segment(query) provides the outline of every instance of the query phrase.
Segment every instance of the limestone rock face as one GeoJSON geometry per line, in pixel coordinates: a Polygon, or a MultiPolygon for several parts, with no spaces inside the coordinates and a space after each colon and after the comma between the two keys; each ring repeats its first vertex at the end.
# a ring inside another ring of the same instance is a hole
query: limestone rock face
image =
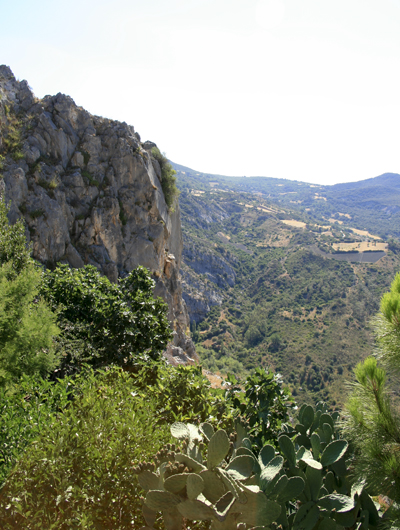
{"type": "Polygon", "coordinates": [[[183,300],[179,271],[183,246],[181,230],[179,204],[175,205],[173,213],[166,205],[160,181],[161,173],[159,165],[151,156],[152,142],[141,143],[140,137],[130,125],[91,115],[66,95],[47,96],[40,101],[35,98],[26,81],[17,82],[8,66],[0,66],[0,152],[6,200],[11,202],[10,217],[11,223],[23,215],[26,222],[28,239],[32,242],[34,258],[47,265],[65,261],[75,268],[91,263],[113,281],[139,265],[147,266],[156,281],[155,293],[167,301],[169,308],[169,319],[176,333],[168,355],[180,362],[188,362],[197,359],[193,344],[185,334],[189,324],[187,309],[183,300]]]}
{"type": "Polygon", "coordinates": [[[191,267],[184,264],[182,268],[182,276],[183,298],[186,304],[190,318],[190,321],[198,323],[206,318],[212,306],[221,305],[223,301],[223,297],[220,291],[213,286],[211,282],[197,274],[196,275],[191,267]]]}

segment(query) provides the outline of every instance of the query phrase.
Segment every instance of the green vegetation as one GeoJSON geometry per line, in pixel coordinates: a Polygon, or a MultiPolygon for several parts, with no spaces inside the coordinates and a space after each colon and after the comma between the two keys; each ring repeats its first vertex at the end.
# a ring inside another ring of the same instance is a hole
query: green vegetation
{"type": "Polygon", "coordinates": [[[23,374],[18,384],[10,385],[6,388],[0,387],[0,488],[25,450],[37,437],[41,435],[45,428],[56,420],[57,413],[66,408],[72,395],[73,389],[77,387],[82,376],[78,376],[74,379],[67,377],[57,382],[46,380],[38,376],[34,377],[23,374]]]}
{"type": "Polygon", "coordinates": [[[100,366],[112,363],[127,367],[138,361],[139,356],[157,359],[172,336],[166,314],[167,306],[162,300],[153,298],[154,282],[145,268],[139,267],[114,284],[100,274],[94,266],[86,266],[80,269],[72,269],[65,265],[60,265],[53,271],[47,271],[44,276],[41,292],[54,311],[57,311],[58,323],[62,331],[58,345],[62,357],[61,370],[67,373],[78,369],[84,362],[96,366],[100,366]]]}
{"type": "Polygon", "coordinates": [[[281,377],[268,370],[256,368],[253,374],[240,383],[237,378],[229,374],[226,381],[231,384],[225,398],[237,413],[240,420],[246,424],[248,435],[251,439],[253,448],[258,452],[264,445],[268,443],[277,445],[278,435],[285,423],[289,421],[291,410],[295,407],[295,403],[287,387],[284,387],[281,377]]]}
{"type": "Polygon", "coordinates": [[[12,279],[13,273],[12,264],[8,262],[0,267],[0,387],[19,379],[23,373],[30,375],[37,373],[44,376],[57,366],[57,359],[54,349],[53,338],[58,334],[59,330],[56,324],[56,316],[44,300],[38,299],[42,273],[32,263],[12,279]]]}
{"type": "Polygon", "coordinates": [[[100,185],[100,183],[95,179],[93,177],[87,170],[83,170],[82,172],[82,176],[86,178],[91,186],[99,187],[100,185]]]}
{"type": "Polygon", "coordinates": [[[29,264],[34,261],[30,258],[30,247],[27,245],[25,233],[25,227],[22,220],[18,220],[14,225],[10,225],[7,216],[9,209],[3,200],[0,197],[0,264],[3,265],[9,262],[11,266],[14,276],[18,274],[29,264]]]}
{"type": "Polygon", "coordinates": [[[57,335],[59,331],[56,322],[56,317],[44,300],[39,299],[39,293],[42,275],[40,269],[34,264],[29,255],[30,251],[26,243],[24,226],[21,220],[14,225],[9,227],[7,216],[8,209],[2,200],[0,202],[0,386],[4,387],[16,381],[24,374],[40,374],[44,376],[54,369],[57,363],[53,342],[53,337],[57,335]]]}
{"type": "MultiPolygon", "coordinates": [[[[366,480],[370,491],[376,495],[383,493],[396,501],[400,500],[400,430],[398,380],[400,369],[400,342],[399,338],[400,320],[400,274],[397,274],[391,286],[391,290],[382,297],[380,312],[375,320],[375,332],[378,348],[374,357],[369,357],[355,369],[356,381],[351,388],[352,392],[347,403],[347,413],[343,429],[353,441],[355,454],[354,463],[354,473],[356,477],[366,480]]],[[[396,503],[391,507],[397,524],[400,524],[400,506],[396,503]]]]}
{"type": "Polygon", "coordinates": [[[191,322],[192,336],[204,367],[215,373],[232,373],[241,378],[247,377],[256,366],[271,367],[283,376],[298,402],[327,401],[333,408],[342,405],[345,398],[345,378],[353,378],[353,369],[361,359],[372,353],[372,336],[368,323],[379,307],[378,302],[400,265],[395,239],[391,243],[387,255],[375,263],[355,263],[326,258],[318,249],[324,244],[331,253],[333,243],[343,239],[343,232],[327,221],[319,225],[305,212],[290,210],[259,195],[253,186],[251,193],[233,191],[226,186],[221,192],[222,184],[216,177],[215,186],[207,185],[201,175],[179,174],[179,185],[181,189],[180,205],[185,243],[183,261],[195,283],[203,283],[209,291],[215,290],[222,299],[222,306],[214,306],[200,323],[191,322]],[[188,256],[200,256],[204,274],[196,273],[197,262],[188,256]],[[211,262],[223,263],[219,270],[212,269],[211,262]],[[229,285],[226,276],[226,270],[231,270],[229,285]]]}
{"type": "Polygon", "coordinates": [[[151,151],[153,158],[159,163],[161,170],[161,184],[164,195],[165,201],[169,209],[173,212],[175,201],[179,195],[179,191],[176,185],[176,172],[171,165],[166,157],[157,147],[153,147],[151,151]]]}
{"type": "Polygon", "coordinates": [[[260,528],[295,530],[341,530],[345,528],[376,529],[381,517],[372,499],[367,492],[364,483],[350,481],[349,466],[348,442],[340,437],[337,427],[338,413],[330,414],[320,403],[315,410],[309,406],[302,407],[299,412],[295,429],[286,426],[278,438],[279,452],[278,456],[274,446],[267,444],[258,452],[254,454],[246,431],[241,424],[236,424],[234,432],[228,433],[222,429],[215,431],[209,423],[202,423],[199,428],[192,424],[174,423],[171,428],[171,433],[179,442],[170,450],[158,452],[153,462],[142,462],[136,467],[139,483],[147,492],[143,512],[148,527],[152,529],[158,512],[162,512],[166,528],[175,529],[183,528],[184,519],[210,521],[212,530],[260,528]]]}
{"type": "Polygon", "coordinates": [[[128,374],[120,370],[112,370],[96,375],[90,374],[75,396],[73,404],[48,422],[43,429],[39,437],[17,464],[0,494],[0,509],[2,524],[10,528],[24,528],[28,529],[47,528],[67,529],[76,527],[83,528],[140,528],[140,491],[132,469],[132,462],[144,457],[169,439],[166,426],[157,425],[157,412],[155,400],[148,396],[139,396],[133,381],[128,374]]]}
{"type": "Polygon", "coordinates": [[[56,177],[55,177],[50,181],[49,181],[45,179],[39,179],[39,180],[38,184],[45,189],[48,190],[52,191],[57,188],[58,185],[56,177]]]}
{"type": "Polygon", "coordinates": [[[1,129],[3,133],[3,144],[2,148],[5,155],[10,154],[13,160],[16,162],[24,158],[24,154],[22,152],[22,127],[23,125],[21,119],[15,115],[14,110],[5,105],[5,112],[6,116],[5,123],[3,123],[1,129]]]}

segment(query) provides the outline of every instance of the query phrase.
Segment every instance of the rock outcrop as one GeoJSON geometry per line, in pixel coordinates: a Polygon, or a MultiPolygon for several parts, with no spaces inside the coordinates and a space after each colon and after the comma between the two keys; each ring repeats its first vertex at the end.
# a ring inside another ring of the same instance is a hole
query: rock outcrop
{"type": "Polygon", "coordinates": [[[170,321],[176,333],[173,343],[168,348],[167,355],[172,362],[187,362],[197,358],[193,343],[185,334],[189,324],[187,309],[183,300],[179,273],[182,251],[182,241],[179,204],[168,210],[162,190],[160,165],[151,156],[152,142],[142,143],[139,134],[127,124],[91,115],[66,95],[47,96],[41,100],[35,98],[26,81],[18,82],[8,67],[0,66],[0,155],[6,200],[11,202],[9,217],[11,222],[22,216],[26,222],[28,238],[32,244],[34,258],[49,266],[65,261],[75,268],[91,263],[113,281],[139,265],[147,266],[156,281],[155,295],[161,296],[168,303],[170,321]]]}
{"type": "Polygon", "coordinates": [[[198,323],[205,319],[211,308],[216,305],[221,305],[223,301],[223,296],[219,290],[207,279],[197,274],[188,266],[183,263],[181,271],[182,278],[183,298],[186,304],[190,318],[190,321],[198,323]]]}

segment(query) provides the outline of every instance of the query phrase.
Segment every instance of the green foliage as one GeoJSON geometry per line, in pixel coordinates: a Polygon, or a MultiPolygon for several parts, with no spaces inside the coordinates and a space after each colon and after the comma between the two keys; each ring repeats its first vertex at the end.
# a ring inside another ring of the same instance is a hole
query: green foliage
{"type": "Polygon", "coordinates": [[[44,213],[45,213],[43,209],[36,209],[31,211],[30,210],[29,214],[32,219],[35,219],[44,215],[44,213]]]}
{"type": "Polygon", "coordinates": [[[39,179],[39,180],[38,184],[45,189],[51,191],[57,188],[58,185],[56,177],[55,177],[50,181],[49,181],[45,179],[39,179]]]}
{"type": "Polygon", "coordinates": [[[160,421],[170,424],[176,421],[194,421],[209,422],[215,425],[232,425],[233,414],[225,400],[222,391],[212,389],[209,381],[202,373],[201,365],[189,366],[179,366],[175,367],[161,362],[157,364],[153,363],[150,367],[146,365],[134,373],[135,384],[144,392],[151,390],[152,394],[159,404],[160,421]]]}
{"type": "Polygon", "coordinates": [[[44,300],[39,299],[39,290],[42,279],[42,273],[33,264],[29,264],[14,278],[12,261],[0,266],[0,386],[16,380],[23,374],[31,375],[36,374],[47,375],[57,364],[57,359],[54,353],[53,339],[59,332],[56,322],[56,316],[50,309],[44,300]]]}
{"type": "Polygon", "coordinates": [[[295,429],[285,426],[278,440],[280,455],[272,445],[264,445],[258,456],[252,452],[246,430],[238,423],[235,431],[228,435],[224,429],[215,431],[210,424],[202,423],[199,428],[192,424],[175,423],[171,428],[171,434],[178,439],[178,444],[157,453],[153,463],[142,462],[136,468],[140,485],[147,491],[143,512],[148,527],[152,529],[158,512],[162,512],[166,529],[177,530],[183,528],[184,519],[211,521],[211,530],[227,530],[256,528],[294,530],[342,530],[352,528],[376,530],[380,520],[379,514],[363,483],[350,484],[346,456],[349,443],[339,437],[336,427],[338,414],[329,414],[322,403],[315,408],[303,406],[299,411],[298,422],[295,429]]]}
{"type": "Polygon", "coordinates": [[[10,225],[7,216],[9,208],[5,203],[3,199],[0,199],[0,265],[8,262],[12,262],[12,275],[19,274],[27,265],[31,261],[30,254],[31,248],[26,244],[25,228],[22,220],[18,220],[14,225],[10,225]]]}
{"type": "Polygon", "coordinates": [[[95,179],[93,177],[87,170],[83,170],[81,175],[87,179],[88,179],[90,185],[92,186],[99,187],[100,183],[95,179]]]}
{"type": "Polygon", "coordinates": [[[9,110],[6,114],[6,123],[2,125],[3,132],[3,149],[5,152],[5,154],[10,154],[14,161],[17,162],[25,157],[21,150],[22,146],[22,123],[20,119],[16,116],[13,108],[9,108],[9,110]]]}
{"type": "Polygon", "coordinates": [[[53,382],[37,377],[23,375],[17,385],[6,388],[0,388],[0,487],[1,487],[15,463],[21,456],[27,446],[50,425],[56,421],[56,413],[63,410],[67,405],[77,381],[67,377],[57,382],[53,382]]]}
{"type": "Polygon", "coordinates": [[[141,528],[140,489],[133,471],[133,465],[140,460],[148,458],[161,445],[171,440],[166,426],[155,425],[158,419],[157,407],[150,395],[140,396],[132,378],[120,369],[112,369],[97,374],[87,373],[74,402],[41,430],[40,435],[25,453],[12,472],[0,493],[0,517],[3,528],[33,529],[108,528],[116,529],[141,528]]]}
{"type": "Polygon", "coordinates": [[[267,443],[276,443],[277,437],[283,424],[289,420],[289,415],[295,404],[288,388],[283,386],[282,378],[269,370],[257,368],[242,384],[233,375],[228,375],[227,380],[231,385],[226,395],[228,402],[247,425],[249,435],[255,450],[259,450],[267,443]]]}
{"type": "MultiPolygon", "coordinates": [[[[354,463],[355,476],[366,481],[371,494],[384,494],[398,502],[400,498],[400,418],[398,412],[398,397],[397,392],[400,367],[399,305],[400,275],[397,274],[391,286],[391,290],[381,298],[381,313],[374,319],[374,329],[378,347],[374,357],[369,357],[355,369],[356,382],[351,385],[351,394],[346,405],[346,416],[344,424],[344,432],[352,439],[355,454],[354,463]],[[391,386],[396,390],[395,395],[391,390],[391,386]]],[[[396,501],[388,514],[394,525],[400,525],[400,509],[396,501]]]]}
{"type": "Polygon", "coordinates": [[[100,274],[94,266],[86,266],[80,269],[72,269],[65,265],[61,265],[53,271],[46,271],[42,293],[53,309],[58,312],[59,325],[63,331],[60,346],[64,352],[63,369],[67,371],[76,369],[80,364],[87,362],[96,366],[113,363],[123,366],[129,366],[142,356],[148,356],[154,359],[158,358],[172,335],[166,315],[167,305],[160,299],[154,299],[152,295],[154,282],[145,268],[139,267],[114,284],[100,274]]]}
{"type": "Polygon", "coordinates": [[[153,158],[159,163],[161,170],[161,184],[164,195],[165,201],[169,209],[173,212],[173,208],[175,201],[179,195],[179,191],[176,185],[176,171],[172,167],[165,155],[166,154],[161,153],[157,147],[153,147],[151,151],[153,158]]]}
{"type": "Polygon", "coordinates": [[[119,216],[122,226],[123,225],[124,227],[127,223],[127,216],[125,210],[124,210],[122,201],[120,199],[119,204],[120,209],[119,216]]]}

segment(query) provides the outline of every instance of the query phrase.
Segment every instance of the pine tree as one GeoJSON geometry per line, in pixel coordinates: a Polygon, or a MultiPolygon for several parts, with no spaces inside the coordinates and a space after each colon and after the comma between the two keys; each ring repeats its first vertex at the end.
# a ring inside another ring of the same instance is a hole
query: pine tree
{"type": "Polygon", "coordinates": [[[346,416],[344,424],[345,435],[353,441],[355,451],[354,472],[357,478],[366,480],[371,494],[387,496],[395,502],[390,511],[390,515],[396,525],[400,523],[400,506],[396,503],[400,501],[400,425],[398,388],[400,371],[400,272],[393,282],[390,291],[382,297],[380,311],[373,322],[377,346],[374,357],[369,357],[355,369],[356,381],[352,386],[352,392],[346,406],[346,416]]]}
{"type": "Polygon", "coordinates": [[[42,280],[42,271],[34,262],[30,256],[30,249],[26,242],[24,225],[22,220],[17,221],[14,225],[10,225],[7,218],[8,208],[0,197],[0,386],[4,386],[19,379],[22,374],[32,375],[39,374],[43,376],[56,367],[57,361],[54,351],[53,337],[60,333],[56,323],[56,316],[45,301],[40,299],[39,291],[42,280]]]}

